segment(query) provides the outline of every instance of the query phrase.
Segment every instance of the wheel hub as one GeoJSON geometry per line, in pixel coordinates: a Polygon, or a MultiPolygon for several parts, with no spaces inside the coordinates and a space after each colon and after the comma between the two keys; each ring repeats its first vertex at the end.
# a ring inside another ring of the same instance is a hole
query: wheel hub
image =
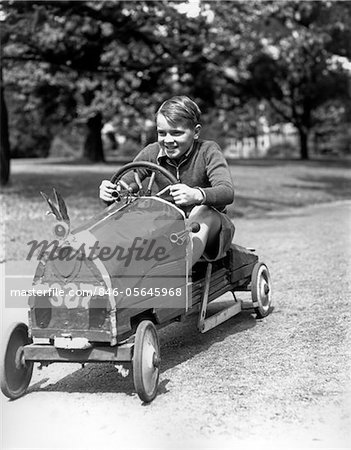
{"type": "Polygon", "coordinates": [[[157,368],[160,366],[160,359],[157,355],[155,351],[153,354],[153,365],[156,369],[157,368]]]}
{"type": "Polygon", "coordinates": [[[270,291],[270,289],[269,285],[265,279],[262,279],[260,285],[260,296],[263,307],[264,306],[268,305],[269,301],[269,299],[268,295],[270,291]]]}
{"type": "Polygon", "coordinates": [[[23,346],[21,346],[17,349],[15,357],[15,363],[16,369],[20,370],[21,369],[26,365],[24,354],[23,346]]]}

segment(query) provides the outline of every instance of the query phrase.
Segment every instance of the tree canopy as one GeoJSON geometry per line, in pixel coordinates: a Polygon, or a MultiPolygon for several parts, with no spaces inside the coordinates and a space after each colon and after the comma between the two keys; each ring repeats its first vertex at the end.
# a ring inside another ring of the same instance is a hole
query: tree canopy
{"type": "MultiPolygon", "coordinates": [[[[57,123],[69,121],[76,115],[95,126],[100,113],[105,120],[117,114],[123,119],[133,116],[136,123],[140,116],[146,116],[150,104],[162,100],[166,93],[173,90],[173,68],[181,65],[181,61],[192,46],[196,37],[192,35],[194,26],[191,20],[184,21],[184,17],[167,1],[142,2],[82,1],[30,1],[26,2],[5,2],[3,6],[6,13],[3,60],[6,65],[7,83],[27,93],[27,104],[38,110],[38,101],[43,107],[42,116],[46,122],[52,118],[57,123]]],[[[104,159],[101,151],[90,155],[91,159],[104,159]]]]}
{"type": "MultiPolygon", "coordinates": [[[[334,100],[342,104],[350,101],[349,74],[344,65],[351,61],[351,3],[341,1],[234,1],[200,1],[200,14],[191,17],[182,12],[177,1],[37,1],[3,1],[0,6],[3,77],[1,82],[10,106],[10,134],[13,139],[29,128],[34,140],[46,148],[58,129],[75,120],[86,123],[85,156],[94,162],[104,159],[101,137],[102,123],[113,118],[120,128],[140,133],[157,105],[170,95],[182,93],[192,96],[210,117],[216,116],[224,132],[245,133],[251,122],[254,126],[259,105],[265,104],[265,113],[272,121],[292,122],[299,132],[302,158],[308,158],[308,136],[315,125],[323,116],[319,109],[334,100]]],[[[6,119],[5,96],[1,96],[2,118],[6,119]]],[[[2,143],[2,154],[9,155],[2,143]]]]}
{"type": "Polygon", "coordinates": [[[301,155],[303,159],[308,159],[308,136],[320,118],[319,108],[334,100],[343,103],[345,110],[350,102],[351,34],[351,3],[335,1],[294,1],[280,2],[274,1],[238,3],[234,15],[231,2],[207,2],[207,7],[212,9],[215,13],[213,26],[215,39],[216,57],[223,69],[222,81],[218,84],[222,101],[235,107],[252,106],[252,99],[264,101],[269,110],[265,112],[272,120],[292,123],[299,132],[301,155]]]}

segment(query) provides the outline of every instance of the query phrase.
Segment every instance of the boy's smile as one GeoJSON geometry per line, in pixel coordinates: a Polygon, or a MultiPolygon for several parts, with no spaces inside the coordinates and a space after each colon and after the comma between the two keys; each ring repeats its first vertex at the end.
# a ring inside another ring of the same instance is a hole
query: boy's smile
{"type": "Polygon", "coordinates": [[[201,126],[198,123],[194,128],[190,128],[186,125],[180,123],[176,126],[169,124],[165,117],[161,113],[157,115],[157,119],[156,119],[158,138],[158,142],[170,159],[178,159],[182,156],[189,150],[193,143],[194,139],[198,138],[201,126]]]}

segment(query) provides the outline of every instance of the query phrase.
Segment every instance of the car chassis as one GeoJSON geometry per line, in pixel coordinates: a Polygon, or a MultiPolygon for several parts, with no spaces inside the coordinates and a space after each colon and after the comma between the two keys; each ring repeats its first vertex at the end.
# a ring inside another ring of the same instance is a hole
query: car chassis
{"type": "Polygon", "coordinates": [[[30,382],[35,361],[44,366],[57,362],[82,363],[113,363],[122,375],[128,373],[122,365],[131,363],[135,388],[142,402],[151,402],[157,394],[161,358],[157,329],[194,313],[198,314],[197,328],[204,333],[246,309],[253,309],[258,319],[267,316],[271,310],[271,284],[269,270],[252,250],[232,243],[225,257],[215,262],[201,260],[191,267],[191,233],[196,233],[200,225],[190,222],[185,212],[162,197],[169,186],[153,195],[152,190],[156,172],[160,172],[172,184],[178,182],[171,173],[159,166],[148,162],[134,162],[124,166],[111,179],[114,183],[120,180],[123,190],[116,193],[116,202],[81,227],[71,232],[66,206],[60,194],[54,190],[56,204],[42,193],[56,219],[53,231],[60,244],[52,251],[43,251],[33,280],[33,288],[47,288],[47,294],[29,296],[29,326],[23,323],[12,324],[4,341],[1,358],[1,389],[5,396],[13,400],[24,394],[30,382]],[[117,261],[112,258],[103,258],[97,251],[96,242],[104,241],[110,246],[117,240],[123,241],[122,249],[129,245],[134,251],[127,268],[125,254],[117,261]],[[207,317],[208,304],[228,292],[233,293],[233,302],[220,311],[207,317]],[[155,251],[150,257],[150,248],[136,247],[136,239],[145,244],[153,243],[156,249],[166,249],[172,261],[166,261],[160,250],[157,259],[155,251]],[[134,171],[137,193],[120,178],[129,171],[134,171]],[[136,169],[147,169],[151,174],[146,190],[141,183],[136,169]],[[245,303],[236,297],[235,292],[251,291],[251,301],[245,303]],[[80,285],[80,295],[67,294],[67,288],[80,285]],[[88,255],[84,246],[88,241],[94,250],[88,255]],[[144,239],[137,237],[141,229],[145,230],[144,239]],[[93,287],[98,295],[88,294],[93,287]],[[70,254],[71,258],[62,258],[63,254],[70,254]]]}

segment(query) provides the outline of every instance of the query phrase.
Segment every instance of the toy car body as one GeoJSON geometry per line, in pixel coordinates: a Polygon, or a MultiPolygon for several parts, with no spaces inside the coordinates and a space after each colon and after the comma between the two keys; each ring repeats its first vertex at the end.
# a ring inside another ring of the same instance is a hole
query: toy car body
{"type": "MultiPolygon", "coordinates": [[[[117,365],[132,363],[135,388],[140,398],[147,403],[156,397],[160,367],[160,351],[157,328],[182,319],[190,313],[198,312],[198,330],[205,332],[241,311],[244,304],[234,296],[236,291],[251,291],[251,306],[259,318],[269,314],[271,305],[270,276],[267,268],[251,250],[232,244],[225,257],[215,262],[200,261],[191,268],[191,232],[196,232],[197,224],[190,223],[182,209],[162,198],[161,194],[150,195],[150,190],[134,194],[128,191],[121,202],[116,202],[81,227],[70,232],[67,211],[62,198],[56,193],[58,208],[46,197],[51,208],[59,220],[55,226],[57,239],[52,248],[43,249],[33,281],[33,287],[39,295],[29,296],[29,327],[23,323],[16,323],[10,329],[2,357],[1,386],[3,393],[10,398],[17,398],[25,392],[30,382],[34,361],[45,365],[56,362],[109,362],[117,365]],[[233,304],[214,315],[206,318],[207,304],[227,292],[233,292],[233,304]]],[[[126,165],[118,176],[145,163],[126,165]]],[[[146,163],[149,170],[160,170],[150,163],[146,163]]]]}

